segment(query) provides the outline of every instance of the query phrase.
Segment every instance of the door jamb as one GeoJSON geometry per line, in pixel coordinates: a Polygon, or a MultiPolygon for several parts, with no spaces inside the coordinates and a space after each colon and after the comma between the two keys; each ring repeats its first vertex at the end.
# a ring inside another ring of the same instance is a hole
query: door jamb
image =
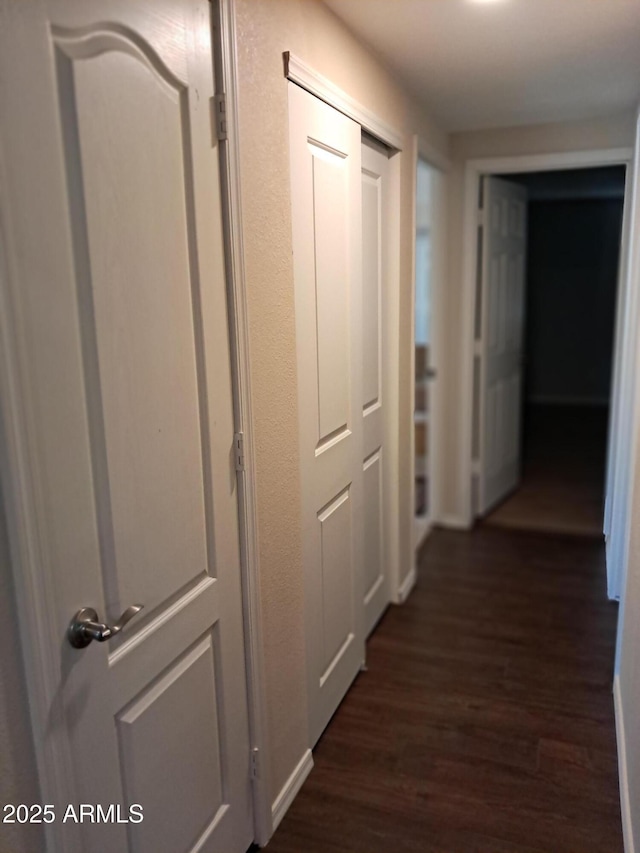
{"type": "MultiPolygon", "coordinates": [[[[619,402],[615,426],[615,438],[622,445],[622,450],[610,445],[607,461],[607,505],[605,513],[606,554],[608,597],[622,602],[625,592],[631,528],[631,516],[633,496],[633,475],[637,453],[635,434],[640,418],[640,386],[636,377],[636,369],[640,339],[640,287],[638,283],[640,256],[640,237],[638,233],[638,208],[640,192],[640,115],[636,119],[635,157],[628,168],[625,190],[624,235],[626,243],[621,264],[621,285],[625,291],[620,296],[616,321],[616,352],[620,354],[614,375],[614,388],[619,402]]],[[[616,672],[618,665],[625,607],[620,607],[616,656],[616,672]]]]}
{"type": "MultiPolygon", "coordinates": [[[[633,159],[633,148],[612,148],[587,151],[579,151],[471,159],[465,162],[464,173],[463,227],[462,237],[463,255],[462,302],[463,306],[462,353],[463,361],[461,369],[462,402],[460,419],[461,427],[459,451],[460,466],[458,487],[461,527],[470,528],[474,522],[472,502],[472,448],[474,325],[477,251],[477,204],[480,177],[487,174],[504,175],[522,172],[553,171],[565,169],[591,168],[612,165],[626,165],[628,175],[633,159]]],[[[630,350],[630,341],[625,341],[621,356],[624,363],[634,355],[630,350]]],[[[632,284],[628,275],[618,284],[627,291],[631,290],[632,284]]],[[[626,208],[630,203],[630,181],[626,183],[624,204],[626,208]]],[[[629,247],[623,245],[622,250],[626,255],[629,247]]],[[[619,404],[624,405],[624,401],[613,401],[619,404]]]]}
{"type": "Polygon", "coordinates": [[[234,392],[234,413],[236,433],[243,437],[244,467],[237,475],[245,649],[253,805],[254,841],[260,846],[266,845],[274,830],[272,814],[268,768],[269,750],[263,652],[264,648],[260,584],[256,475],[251,395],[250,358],[247,291],[242,233],[243,214],[242,208],[238,112],[238,81],[235,0],[217,0],[213,7],[216,68],[216,93],[224,97],[226,120],[226,139],[219,142],[220,154],[229,321],[234,392]]]}
{"type": "MultiPolygon", "coordinates": [[[[625,436],[628,442],[628,457],[620,462],[617,468],[624,476],[624,488],[619,500],[623,500],[624,525],[619,542],[613,543],[617,549],[614,571],[617,589],[608,588],[609,598],[618,598],[620,602],[614,668],[615,678],[619,680],[626,609],[625,604],[631,531],[631,516],[634,500],[633,489],[639,449],[636,435],[640,417],[640,374],[635,370],[640,354],[640,287],[636,284],[640,270],[640,233],[638,219],[640,215],[640,111],[636,117],[635,158],[632,169],[628,171],[626,189],[629,195],[628,228],[629,251],[625,273],[628,282],[627,286],[628,310],[624,319],[627,335],[619,395],[628,397],[628,409],[625,436]]],[[[612,522],[614,518],[617,507],[612,508],[612,522]]],[[[609,582],[609,562],[607,562],[607,573],[609,582]]]]}
{"type": "MultiPolygon", "coordinates": [[[[412,558],[415,566],[415,555],[421,543],[415,537],[415,430],[413,426],[415,406],[415,298],[417,207],[417,173],[419,160],[428,164],[446,182],[451,166],[449,159],[444,157],[419,135],[413,135],[412,160],[414,172],[412,207],[412,231],[414,243],[411,270],[411,336],[410,371],[411,381],[409,417],[412,426],[410,440],[411,469],[410,490],[410,503],[412,539],[412,558]]],[[[430,387],[429,397],[439,402],[432,410],[440,413],[441,397],[438,386],[442,378],[443,358],[442,337],[444,284],[446,280],[448,229],[446,205],[447,191],[445,186],[440,194],[441,209],[439,213],[441,217],[438,252],[440,256],[438,274],[433,277],[431,294],[432,302],[432,365],[438,372],[438,377],[430,387]]],[[[440,423],[437,417],[429,420],[428,441],[432,458],[430,474],[432,483],[430,495],[432,502],[427,526],[421,538],[423,542],[433,525],[440,521],[441,508],[440,501],[441,477],[440,454],[433,448],[439,448],[440,423]]]]}
{"type": "Polygon", "coordinates": [[[390,287],[386,307],[389,358],[386,367],[386,384],[389,407],[386,426],[389,451],[385,454],[389,515],[387,533],[388,543],[385,547],[389,563],[390,600],[400,604],[406,598],[400,564],[400,499],[399,484],[401,441],[398,427],[400,400],[398,392],[400,373],[400,241],[401,175],[404,139],[401,133],[328,79],[309,66],[291,52],[285,51],[283,57],[285,78],[299,86],[356,122],[362,129],[390,149],[389,164],[389,227],[387,237],[388,253],[387,274],[390,287]]]}

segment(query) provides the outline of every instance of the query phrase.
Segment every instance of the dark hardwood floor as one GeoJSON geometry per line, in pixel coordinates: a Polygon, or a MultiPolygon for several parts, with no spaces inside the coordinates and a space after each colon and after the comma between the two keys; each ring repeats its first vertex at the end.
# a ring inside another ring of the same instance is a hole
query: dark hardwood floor
{"type": "Polygon", "coordinates": [[[523,533],[479,526],[472,534],[435,531],[422,551],[418,586],[404,608],[390,608],[368,644],[368,671],[360,674],[314,752],[315,768],[268,847],[270,853],[578,853],[622,853],[613,704],[611,693],[617,607],[606,600],[603,549],[594,539],[523,533]]]}

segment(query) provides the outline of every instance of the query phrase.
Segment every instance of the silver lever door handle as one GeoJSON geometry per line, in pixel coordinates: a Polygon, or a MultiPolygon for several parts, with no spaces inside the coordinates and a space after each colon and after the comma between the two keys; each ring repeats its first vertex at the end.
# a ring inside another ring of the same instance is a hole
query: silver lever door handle
{"type": "Polygon", "coordinates": [[[117,622],[112,626],[99,622],[97,612],[92,608],[83,608],[77,612],[68,627],[68,638],[71,645],[75,648],[81,649],[87,647],[93,640],[104,642],[122,631],[126,624],[139,612],[143,609],[143,605],[138,604],[129,606],[122,614],[117,622]]]}

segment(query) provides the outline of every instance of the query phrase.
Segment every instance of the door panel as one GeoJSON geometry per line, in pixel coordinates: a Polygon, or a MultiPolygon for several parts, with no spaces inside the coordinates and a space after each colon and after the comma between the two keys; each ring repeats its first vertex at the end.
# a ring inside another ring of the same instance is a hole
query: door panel
{"type": "Polygon", "coordinates": [[[342,653],[354,638],[352,616],[354,608],[350,579],[354,573],[351,559],[352,523],[351,500],[348,488],[332,502],[319,515],[322,569],[323,654],[320,681],[325,681],[335,665],[339,662],[342,653]]]}
{"type": "Polygon", "coordinates": [[[110,519],[102,518],[105,543],[113,557],[103,568],[105,588],[114,619],[132,601],[144,601],[148,613],[206,571],[207,558],[202,455],[196,349],[202,349],[194,328],[193,282],[189,253],[188,221],[194,215],[186,181],[184,126],[189,126],[182,96],[187,90],[141,51],[132,52],[132,43],[118,35],[102,33],[94,38],[55,38],[60,100],[72,106],[65,128],[68,192],[81,191],[85,213],[73,218],[76,278],[86,310],[81,331],[86,351],[95,356],[85,372],[85,384],[100,388],[100,398],[89,414],[95,453],[102,455],[102,477],[96,484],[110,519]],[[145,524],[157,530],[154,538],[134,535],[145,524]],[[75,160],[76,139],[81,157],[75,160]]]}
{"type": "Polygon", "coordinates": [[[53,0],[29,6],[2,45],[7,66],[21,83],[20,93],[3,90],[4,153],[12,168],[7,185],[18,262],[13,300],[26,407],[35,425],[28,437],[42,550],[43,584],[50,586],[58,692],[50,710],[62,722],[63,735],[52,726],[48,737],[66,741],[70,803],[142,805],[145,820],[137,824],[67,824],[58,828],[65,853],[168,852],[244,853],[252,839],[249,749],[235,477],[230,462],[234,431],[217,148],[211,134],[212,58],[208,1],[182,0],[150,5],[140,0],[53,0]],[[132,602],[145,607],[123,633],[107,643],[74,650],[65,638],[73,613],[90,605],[110,624],[132,602]]]}
{"type": "Polygon", "coordinates": [[[380,366],[382,337],[381,318],[382,281],[381,270],[381,251],[382,177],[363,167],[362,178],[363,256],[363,408],[368,409],[375,404],[381,402],[380,380],[381,376],[380,366]]]}
{"type": "Polygon", "coordinates": [[[133,849],[142,853],[173,853],[184,848],[185,840],[194,839],[224,816],[225,806],[222,785],[221,747],[219,739],[218,680],[214,659],[213,637],[209,633],[189,653],[171,666],[161,679],[143,692],[117,719],[118,738],[123,761],[122,773],[128,801],[145,804],[145,820],[129,829],[133,849]],[[181,791],[181,808],[175,808],[175,791],[181,791]],[[158,778],[171,778],[171,786],[158,785],[158,778]],[[164,826],[161,835],[156,831],[159,825],[164,826]],[[165,746],[162,750],[157,749],[160,742],[165,746]]]}
{"type": "Polygon", "coordinates": [[[497,178],[485,178],[485,209],[487,217],[483,231],[483,293],[481,404],[482,408],[479,507],[480,514],[484,514],[517,486],[520,475],[523,337],[524,319],[526,231],[526,191],[517,185],[497,178]]]}
{"type": "Polygon", "coordinates": [[[348,339],[348,292],[344,285],[348,275],[348,256],[347,235],[342,218],[335,215],[335,207],[344,209],[347,202],[348,186],[345,181],[345,163],[342,155],[309,143],[309,149],[313,166],[313,203],[315,250],[316,305],[319,427],[318,448],[338,431],[346,429],[349,418],[349,376],[345,369],[349,362],[348,339]]]}
{"type": "Polygon", "coordinates": [[[388,153],[381,146],[362,140],[362,258],[363,292],[362,312],[363,320],[363,395],[362,399],[363,439],[363,469],[365,502],[364,523],[365,557],[364,569],[365,581],[363,606],[366,634],[370,633],[390,601],[390,587],[388,549],[389,533],[388,521],[389,510],[384,500],[388,490],[384,477],[384,448],[387,437],[385,419],[388,413],[382,378],[382,360],[387,344],[384,312],[382,308],[387,298],[387,224],[389,181],[388,153]]]}
{"type": "Polygon", "coordinates": [[[362,468],[362,327],[360,169],[360,126],[290,82],[289,99],[293,239],[297,345],[303,530],[310,741],[315,744],[365,659],[362,620],[363,577],[362,468]]]}
{"type": "Polygon", "coordinates": [[[364,463],[364,490],[365,510],[364,515],[365,537],[364,565],[365,581],[365,596],[364,600],[365,612],[368,605],[378,593],[380,586],[385,582],[384,550],[384,535],[383,528],[384,514],[382,449],[378,449],[364,463]]]}

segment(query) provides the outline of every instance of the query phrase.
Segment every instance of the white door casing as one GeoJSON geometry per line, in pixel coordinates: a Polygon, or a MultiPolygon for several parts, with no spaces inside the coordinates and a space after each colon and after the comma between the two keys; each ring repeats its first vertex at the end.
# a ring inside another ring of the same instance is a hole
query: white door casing
{"type": "Polygon", "coordinates": [[[217,150],[212,134],[213,70],[209,4],[203,0],[142,1],[53,0],[2,9],[3,227],[12,242],[2,303],[12,321],[3,325],[3,347],[10,363],[11,426],[21,458],[9,461],[10,480],[20,483],[20,504],[9,511],[29,535],[34,560],[24,569],[39,592],[43,618],[35,640],[25,625],[23,636],[42,659],[41,705],[49,703],[47,724],[36,728],[36,747],[46,777],[46,793],[61,815],[67,803],[142,805],[145,819],[139,824],[57,823],[49,829],[51,849],[95,853],[243,852],[252,840],[249,754],[235,473],[232,465],[233,415],[217,150]],[[146,606],[118,639],[76,650],[65,640],[68,622],[80,607],[91,606],[110,624],[132,602],[146,606]]]}
{"type": "Polygon", "coordinates": [[[361,174],[361,133],[359,125],[294,84],[289,82],[289,106],[294,274],[295,287],[303,547],[310,745],[315,744],[364,661],[363,593],[363,480],[361,218],[360,190],[361,174]]]}
{"type": "Polygon", "coordinates": [[[481,300],[480,441],[479,514],[484,514],[515,488],[520,478],[521,466],[521,440],[522,372],[525,296],[526,223],[527,216],[526,190],[516,184],[492,176],[484,179],[482,293],[481,300]]]}
{"type": "MultiPolygon", "coordinates": [[[[453,525],[469,528],[478,508],[473,499],[472,477],[476,458],[474,429],[475,420],[475,374],[478,350],[477,345],[478,338],[474,333],[477,286],[478,242],[478,201],[479,185],[485,175],[504,175],[567,169],[578,169],[617,165],[631,166],[634,161],[634,150],[630,148],[610,148],[488,158],[472,159],[465,163],[463,250],[464,334],[461,345],[465,351],[461,380],[463,412],[459,449],[459,477],[457,481],[459,514],[449,517],[453,525]]],[[[622,364],[628,356],[633,361],[631,341],[625,338],[619,349],[622,364]]],[[[631,205],[631,182],[626,182],[625,203],[631,205]]],[[[631,276],[628,272],[623,283],[628,289],[631,276]]],[[[621,394],[626,412],[630,401],[621,394]]],[[[624,470],[624,464],[616,462],[616,469],[624,470]]],[[[615,484],[614,495],[622,493],[615,484]]],[[[615,520],[615,510],[611,514],[615,520]]]]}
{"type": "Polygon", "coordinates": [[[605,498],[604,527],[607,571],[607,591],[610,599],[621,600],[624,590],[631,526],[630,521],[635,424],[637,416],[637,391],[635,384],[640,302],[637,284],[640,234],[637,226],[640,194],[640,172],[638,168],[640,149],[640,117],[636,122],[636,152],[633,163],[627,164],[622,238],[618,288],[613,377],[610,410],[605,498]]]}
{"type": "Polygon", "coordinates": [[[364,452],[363,458],[364,542],[364,611],[365,633],[369,634],[390,602],[389,547],[390,492],[386,483],[389,467],[386,463],[386,455],[389,451],[386,432],[387,420],[389,416],[384,367],[388,358],[389,341],[386,312],[388,281],[387,241],[389,198],[389,163],[387,149],[364,138],[362,144],[362,284],[363,294],[362,317],[363,351],[362,355],[363,391],[362,404],[364,452]]]}

